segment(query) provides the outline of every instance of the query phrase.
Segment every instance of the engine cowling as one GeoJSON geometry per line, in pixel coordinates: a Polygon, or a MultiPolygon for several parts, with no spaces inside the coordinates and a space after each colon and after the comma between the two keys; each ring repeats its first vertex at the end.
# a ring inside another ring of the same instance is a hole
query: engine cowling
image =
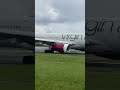
{"type": "Polygon", "coordinates": [[[53,44],[50,48],[50,50],[55,51],[67,53],[65,52],[69,52],[70,47],[69,44],[53,44]]]}

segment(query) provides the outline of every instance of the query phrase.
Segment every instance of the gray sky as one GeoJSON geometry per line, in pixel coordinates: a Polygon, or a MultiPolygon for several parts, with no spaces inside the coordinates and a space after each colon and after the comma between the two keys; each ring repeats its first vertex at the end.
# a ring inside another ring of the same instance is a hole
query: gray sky
{"type": "Polygon", "coordinates": [[[0,16],[34,16],[34,9],[35,5],[34,2],[35,4],[34,0],[0,0],[0,16]]]}
{"type": "Polygon", "coordinates": [[[57,33],[78,33],[85,32],[85,0],[35,0],[35,22],[36,34],[39,33],[44,33],[48,32],[57,33]]]}
{"type": "Polygon", "coordinates": [[[86,0],[86,4],[85,2],[86,8],[86,17],[108,17],[106,18],[110,17],[114,18],[115,17],[120,17],[120,10],[119,12],[120,4],[120,0],[86,0]]]}

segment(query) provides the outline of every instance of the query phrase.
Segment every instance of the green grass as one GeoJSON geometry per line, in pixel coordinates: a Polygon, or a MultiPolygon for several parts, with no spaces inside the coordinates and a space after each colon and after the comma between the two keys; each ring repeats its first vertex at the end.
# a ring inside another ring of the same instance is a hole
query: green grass
{"type": "Polygon", "coordinates": [[[0,90],[33,90],[34,88],[34,65],[29,65],[13,64],[0,64],[0,90]]]}
{"type": "MultiPolygon", "coordinates": [[[[120,73],[119,68],[103,68],[103,70],[108,70],[106,71],[86,71],[86,85],[89,90],[120,90],[120,73]]],[[[98,70],[102,70],[102,68],[98,68],[98,70]]],[[[94,68],[96,68],[95,66],[94,68]]]]}
{"type": "Polygon", "coordinates": [[[36,60],[35,69],[36,67],[35,72],[35,84],[36,90],[85,90],[85,56],[83,55],[77,54],[79,55],[61,54],[50,54],[36,53],[36,60]]]}

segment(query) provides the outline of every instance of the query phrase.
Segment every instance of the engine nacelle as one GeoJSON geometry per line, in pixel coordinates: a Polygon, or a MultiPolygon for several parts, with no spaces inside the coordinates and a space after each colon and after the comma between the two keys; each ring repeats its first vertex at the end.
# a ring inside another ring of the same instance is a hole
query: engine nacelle
{"type": "Polygon", "coordinates": [[[69,52],[70,47],[69,44],[53,44],[50,48],[50,50],[55,51],[67,53],[65,52],[69,52]]]}

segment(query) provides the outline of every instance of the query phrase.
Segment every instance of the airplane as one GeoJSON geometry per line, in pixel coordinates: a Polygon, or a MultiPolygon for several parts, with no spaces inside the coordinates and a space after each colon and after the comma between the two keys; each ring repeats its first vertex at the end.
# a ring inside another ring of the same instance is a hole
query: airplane
{"type": "Polygon", "coordinates": [[[16,40],[18,43],[21,42],[25,42],[31,44],[33,44],[34,37],[33,39],[34,35],[34,18],[30,17],[2,17],[1,15],[0,20],[0,40],[2,40],[7,39],[5,40],[10,39],[16,38],[16,40]]]}
{"type": "Polygon", "coordinates": [[[45,53],[54,53],[54,51],[58,51],[60,53],[66,53],[70,52],[70,49],[82,50],[83,52],[85,49],[85,34],[83,33],[45,33],[43,34],[36,34],[35,37],[35,41],[36,43],[41,42],[45,44],[49,45],[49,50],[45,50],[45,53]]]}
{"type": "MultiPolygon", "coordinates": [[[[34,23],[34,18],[30,16],[26,16],[22,17],[23,16],[18,17],[6,16],[0,16],[0,47],[18,47],[28,49],[33,51],[34,53],[34,34],[35,30],[34,23]],[[28,44],[26,48],[25,45],[26,44],[22,45],[22,43],[25,43],[28,44]]],[[[28,59],[29,59],[29,62],[34,62],[32,61],[34,60],[30,61],[31,58],[35,59],[34,58],[33,56],[26,56],[23,58],[28,59]]]]}
{"type": "Polygon", "coordinates": [[[42,34],[36,35],[35,41],[38,42],[46,43],[46,44],[50,45],[49,50],[45,50],[45,52],[52,52],[56,51],[64,53],[69,52],[70,48],[74,49],[83,50],[84,50],[86,54],[94,54],[98,56],[113,59],[120,59],[120,54],[119,56],[120,50],[120,41],[119,43],[120,35],[120,19],[118,18],[86,18],[85,30],[85,34],[83,33],[69,33],[61,34],[63,33],[57,34],[59,33],[53,34],[52,33],[46,34],[42,34]]]}
{"type": "Polygon", "coordinates": [[[86,45],[85,51],[87,55],[87,53],[90,54],[94,54],[98,56],[112,59],[120,59],[120,54],[119,56],[120,50],[120,19],[118,18],[95,18],[89,17],[91,18],[86,18],[85,33],[86,37],[85,41],[86,45]]]}

